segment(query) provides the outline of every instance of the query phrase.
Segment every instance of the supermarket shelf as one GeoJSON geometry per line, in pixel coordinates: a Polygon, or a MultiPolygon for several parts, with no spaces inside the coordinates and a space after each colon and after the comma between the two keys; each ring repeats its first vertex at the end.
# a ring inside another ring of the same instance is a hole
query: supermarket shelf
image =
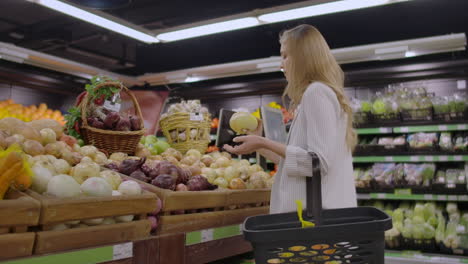
{"type": "Polygon", "coordinates": [[[357,134],[361,135],[374,134],[381,134],[402,133],[425,132],[429,132],[452,131],[461,131],[468,130],[468,124],[459,123],[461,124],[445,124],[423,125],[406,126],[386,127],[362,128],[356,128],[357,134]]]}
{"type": "Polygon", "coordinates": [[[450,124],[446,125],[438,125],[416,126],[410,126],[394,127],[393,130],[394,133],[398,133],[419,132],[429,132],[450,131],[459,131],[468,130],[468,124],[450,124]]]}
{"type": "Polygon", "coordinates": [[[358,200],[402,200],[425,201],[449,201],[468,202],[468,195],[450,195],[428,194],[405,194],[383,193],[370,193],[364,194],[359,192],[357,195],[358,200]]]}
{"type": "Polygon", "coordinates": [[[407,155],[405,156],[367,156],[353,157],[353,162],[357,163],[378,162],[455,162],[468,161],[468,155],[407,155]]]}
{"type": "Polygon", "coordinates": [[[441,263],[445,264],[449,264],[468,263],[468,257],[462,256],[431,254],[422,253],[418,252],[410,251],[388,251],[388,249],[385,253],[385,264],[421,264],[434,263],[441,264],[441,263]]]}

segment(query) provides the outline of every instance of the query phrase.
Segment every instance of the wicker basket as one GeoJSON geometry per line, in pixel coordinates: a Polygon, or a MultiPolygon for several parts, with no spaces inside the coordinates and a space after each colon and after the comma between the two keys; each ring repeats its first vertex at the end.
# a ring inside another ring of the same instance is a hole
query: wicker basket
{"type": "MultiPolygon", "coordinates": [[[[117,152],[121,152],[129,154],[133,154],[134,153],[141,138],[145,133],[144,129],[136,131],[116,131],[100,129],[89,126],[87,120],[87,109],[89,101],[89,97],[87,93],[80,105],[82,118],[81,133],[86,144],[90,144],[95,146],[99,149],[106,150],[109,154],[117,152]]],[[[98,89],[105,86],[111,86],[116,87],[125,92],[129,95],[134,105],[136,114],[137,114],[141,121],[141,127],[144,127],[143,119],[140,107],[134,95],[125,86],[118,82],[104,82],[95,87],[98,89]]]]}
{"type": "Polygon", "coordinates": [[[160,124],[161,129],[169,144],[175,149],[185,154],[189,149],[197,149],[203,154],[205,153],[210,142],[211,119],[209,114],[202,115],[202,120],[195,120],[193,114],[185,113],[175,113],[161,119],[160,124]],[[182,140],[178,135],[185,132],[186,140],[182,140]],[[196,134],[192,136],[191,132],[195,129],[196,130],[196,134]]]}

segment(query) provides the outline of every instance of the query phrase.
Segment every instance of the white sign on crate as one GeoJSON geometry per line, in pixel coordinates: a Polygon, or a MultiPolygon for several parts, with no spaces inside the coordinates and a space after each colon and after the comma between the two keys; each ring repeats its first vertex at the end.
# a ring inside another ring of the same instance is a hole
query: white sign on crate
{"type": "Polygon", "coordinates": [[[117,260],[122,259],[129,258],[133,257],[133,243],[131,242],[127,242],[129,243],[125,243],[116,245],[113,246],[113,260],[117,260]]]}
{"type": "Polygon", "coordinates": [[[193,121],[203,121],[204,119],[203,120],[203,115],[199,113],[190,113],[190,120],[193,121]]]}

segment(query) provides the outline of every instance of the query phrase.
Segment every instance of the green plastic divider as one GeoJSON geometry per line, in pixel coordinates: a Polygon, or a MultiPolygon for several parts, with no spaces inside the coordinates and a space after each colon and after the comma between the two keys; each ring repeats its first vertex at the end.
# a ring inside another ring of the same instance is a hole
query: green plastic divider
{"type": "Polygon", "coordinates": [[[368,134],[389,134],[393,132],[393,129],[390,127],[382,127],[378,128],[360,128],[356,129],[357,134],[361,135],[368,134]]]}
{"type": "Polygon", "coordinates": [[[197,244],[202,242],[202,236],[201,231],[196,231],[192,232],[186,233],[186,245],[190,245],[197,244]]]}
{"type": "Polygon", "coordinates": [[[240,227],[240,225],[232,225],[234,226],[229,226],[217,228],[216,227],[213,231],[213,240],[223,239],[224,238],[236,236],[242,234],[240,227]]]}
{"type": "Polygon", "coordinates": [[[65,253],[43,256],[37,257],[33,257],[11,261],[1,262],[0,263],[5,264],[80,264],[97,263],[109,261],[113,260],[113,248],[114,247],[110,246],[105,247],[90,249],[81,250],[65,253]]]}

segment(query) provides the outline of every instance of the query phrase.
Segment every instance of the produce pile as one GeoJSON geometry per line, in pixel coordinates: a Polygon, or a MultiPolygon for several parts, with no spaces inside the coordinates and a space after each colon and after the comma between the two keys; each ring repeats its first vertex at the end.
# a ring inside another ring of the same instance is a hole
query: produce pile
{"type": "Polygon", "coordinates": [[[121,109],[120,88],[111,86],[104,86],[96,89],[97,86],[105,82],[116,82],[108,77],[96,76],[91,79],[91,83],[85,86],[86,91],[79,95],[77,99],[76,106],[69,109],[68,113],[65,117],[66,121],[66,129],[68,134],[77,138],[81,138],[80,128],[82,125],[82,110],[80,106],[85,96],[88,96],[88,106],[85,108],[88,125],[95,128],[114,131],[138,131],[143,129],[140,117],[126,112],[122,112],[121,109]]]}
{"type": "MultiPolygon", "coordinates": [[[[63,134],[63,127],[54,120],[39,120],[26,123],[14,118],[0,119],[0,170],[1,176],[6,180],[0,191],[9,188],[10,184],[17,189],[22,190],[30,189],[42,195],[59,198],[68,198],[85,196],[102,197],[109,197],[121,195],[138,195],[142,193],[142,187],[135,181],[122,179],[119,173],[109,170],[102,170],[101,167],[110,163],[105,153],[90,145],[81,147],[77,144],[77,140],[73,137],[63,134]],[[8,165],[9,170],[1,170],[8,165]]],[[[134,215],[129,215],[109,218],[92,219],[59,224],[52,229],[58,230],[104,224],[112,224],[118,222],[129,222],[134,219],[134,215]]],[[[154,214],[150,219],[153,223],[157,223],[154,214]]]]}
{"type": "MultiPolygon", "coordinates": [[[[354,113],[371,113],[381,119],[391,119],[395,118],[395,114],[402,112],[407,112],[409,118],[432,120],[432,108],[435,114],[449,114],[464,113],[468,108],[467,98],[465,93],[457,93],[452,96],[435,96],[427,92],[426,87],[406,87],[401,85],[399,86],[390,86],[383,92],[376,92],[372,101],[353,99],[351,101],[351,105],[354,113]]],[[[359,115],[356,115],[358,123],[366,120],[359,120],[359,115]]]]}
{"type": "Polygon", "coordinates": [[[163,153],[166,149],[170,148],[170,146],[167,142],[163,140],[159,140],[156,136],[152,135],[147,135],[149,136],[143,136],[141,139],[136,151],[135,156],[142,157],[148,157],[152,155],[159,155],[163,153]]]}
{"type": "MultiPolygon", "coordinates": [[[[396,136],[395,137],[389,136],[385,136],[365,137],[361,138],[358,144],[359,148],[366,154],[366,148],[371,147],[379,146],[385,149],[392,149],[401,146],[400,150],[423,150],[427,149],[434,150],[440,150],[444,152],[461,152],[468,151],[468,134],[463,132],[454,133],[450,132],[434,133],[425,133],[421,132],[412,134],[396,136]]],[[[368,150],[372,152],[375,150],[376,149],[368,150]]]]}
{"type": "Polygon", "coordinates": [[[250,165],[248,160],[234,160],[228,152],[214,152],[203,156],[198,150],[190,149],[184,156],[178,151],[172,148],[168,148],[161,155],[153,156],[146,158],[139,158],[129,157],[123,153],[115,153],[110,156],[111,163],[105,166],[111,169],[130,176],[134,178],[161,188],[176,191],[193,191],[212,190],[217,188],[232,189],[254,189],[271,188],[274,178],[267,173],[258,165],[250,165]]]}
{"type": "Polygon", "coordinates": [[[385,235],[387,247],[395,249],[402,248],[406,250],[423,250],[433,243],[434,247],[432,250],[439,250],[444,247],[450,249],[468,249],[468,212],[460,211],[456,203],[418,203],[412,204],[408,202],[402,202],[397,206],[391,203],[384,204],[381,200],[368,204],[383,210],[393,218],[393,228],[385,232],[385,235]]]}
{"type": "Polygon", "coordinates": [[[393,163],[374,163],[372,167],[361,169],[363,168],[355,168],[354,173],[356,187],[361,188],[374,188],[378,189],[382,188],[386,188],[419,186],[430,187],[434,178],[436,168],[434,163],[399,163],[401,164],[393,163]]]}
{"type": "Polygon", "coordinates": [[[43,103],[39,104],[39,106],[31,105],[27,107],[17,103],[10,99],[4,101],[0,101],[0,119],[8,117],[16,118],[23,121],[28,122],[33,120],[48,119],[52,119],[63,125],[65,124],[65,120],[63,116],[60,111],[48,109],[47,105],[43,103]]]}

